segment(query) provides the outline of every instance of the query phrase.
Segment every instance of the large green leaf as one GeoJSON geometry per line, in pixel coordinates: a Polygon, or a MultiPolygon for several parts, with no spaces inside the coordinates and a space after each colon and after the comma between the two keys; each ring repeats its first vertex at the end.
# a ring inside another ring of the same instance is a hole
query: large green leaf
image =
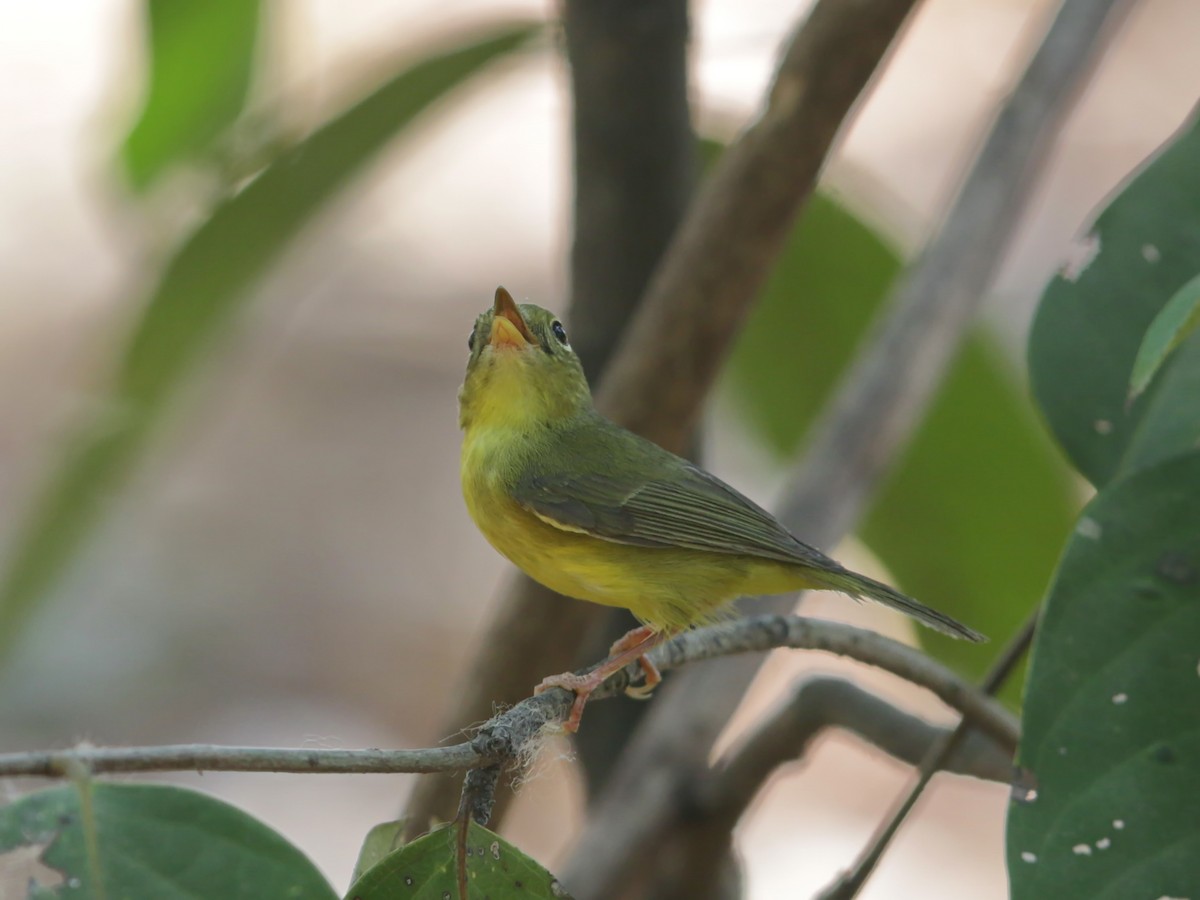
{"type": "MultiPolygon", "coordinates": [[[[907,591],[999,641],[1011,634],[1041,594],[1075,513],[1068,473],[1038,424],[1015,375],[987,336],[977,332],[967,340],[907,452],[878,496],[860,531],[907,591]]],[[[830,199],[817,194],[804,212],[769,284],[734,353],[729,372],[740,409],[780,455],[790,457],[842,373],[902,264],[899,258],[877,235],[830,199]]],[[[972,675],[980,673],[983,655],[966,645],[918,628],[921,639],[934,654],[972,675]]],[[[1013,684],[1009,698],[1017,697],[1020,684],[1013,684]]]]}
{"type": "MultiPolygon", "coordinates": [[[[459,897],[456,879],[456,848],[457,826],[450,823],[389,854],[354,882],[347,895],[347,900],[442,900],[459,897]]],[[[554,900],[570,896],[550,873],[515,847],[480,825],[471,822],[467,843],[468,900],[554,900]]]]}
{"type": "Polygon", "coordinates": [[[197,792],[167,786],[87,783],[36,792],[0,810],[0,897],[25,897],[30,882],[29,897],[88,898],[115,900],[261,900],[267,898],[306,900],[336,900],[336,893],[310,861],[279,834],[234,807],[197,792]]]}
{"type": "Polygon", "coordinates": [[[533,25],[507,26],[483,38],[409,67],[277,160],[240,193],[221,204],[175,254],[148,300],[120,362],[116,383],[106,401],[106,412],[81,429],[21,530],[0,585],[0,653],[11,643],[19,623],[67,563],[95,520],[95,514],[132,461],[165,404],[221,328],[248,299],[253,288],[322,205],[351,180],[378,151],[420,113],[494,59],[519,47],[532,33],[533,25]]]}
{"type": "Polygon", "coordinates": [[[133,187],[142,189],[172,163],[202,155],[241,113],[251,84],[260,15],[259,0],[147,0],[144,7],[148,27],[151,68],[146,101],[139,119],[124,143],[123,159],[133,187]]]}
{"type": "Polygon", "coordinates": [[[1196,897],[1200,891],[1200,818],[1195,803],[1200,794],[1200,497],[1200,452],[1192,451],[1113,482],[1086,509],[1063,558],[1039,627],[1027,690],[1019,761],[1036,793],[1032,802],[1012,804],[1008,821],[1008,858],[1014,899],[1051,897],[1120,900],[1131,897],[1196,897]]]}
{"type": "Polygon", "coordinates": [[[1130,401],[1129,384],[1137,354],[1148,328],[1172,298],[1200,269],[1200,125],[1195,122],[1130,181],[1100,215],[1088,236],[1079,243],[1079,254],[1047,288],[1033,325],[1028,351],[1033,390],[1053,432],[1081,472],[1099,487],[1130,462],[1125,457],[1132,442],[1155,445],[1158,458],[1188,448],[1187,442],[1167,449],[1157,435],[1137,437],[1168,371],[1178,366],[1200,364],[1200,356],[1174,355],[1142,394],[1130,401]]]}

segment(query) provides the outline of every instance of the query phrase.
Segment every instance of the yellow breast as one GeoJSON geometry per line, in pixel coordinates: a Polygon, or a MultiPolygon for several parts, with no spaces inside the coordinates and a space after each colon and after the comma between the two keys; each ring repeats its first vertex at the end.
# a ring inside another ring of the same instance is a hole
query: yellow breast
{"type": "Polygon", "coordinates": [[[493,428],[477,432],[470,429],[463,446],[461,472],[463,492],[469,512],[482,533],[497,550],[535,580],[561,594],[583,600],[630,609],[638,619],[656,628],[677,630],[712,618],[725,603],[767,578],[773,581],[784,575],[784,567],[773,563],[758,563],[738,557],[680,548],[655,548],[618,543],[557,526],[537,517],[512,499],[505,485],[512,483],[514,468],[520,465],[520,444],[493,428]]]}

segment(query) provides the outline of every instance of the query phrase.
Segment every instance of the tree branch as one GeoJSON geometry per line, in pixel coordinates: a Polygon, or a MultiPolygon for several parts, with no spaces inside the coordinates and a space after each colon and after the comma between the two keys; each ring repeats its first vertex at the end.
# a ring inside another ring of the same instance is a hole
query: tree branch
{"type": "MultiPolygon", "coordinates": [[[[645,293],[649,281],[685,213],[696,182],[697,142],[691,125],[688,92],[688,0],[569,0],[561,5],[571,86],[574,160],[573,244],[571,250],[569,333],[591,384],[598,384],[621,335],[645,293]]],[[[590,797],[600,791],[620,750],[648,706],[644,704],[605,704],[595,708],[591,726],[575,738],[575,749],[590,797]]],[[[621,609],[598,609],[571,601],[553,600],[590,626],[571,661],[555,668],[574,668],[604,655],[611,644],[637,624],[631,614],[621,609]]]]}
{"type": "MultiPolygon", "coordinates": [[[[964,717],[953,730],[938,738],[927,750],[919,770],[917,781],[879,829],[853,867],[818,895],[819,900],[850,900],[858,894],[936,772],[943,769],[960,744],[971,731],[971,724],[964,717]]],[[[980,688],[989,696],[994,695],[1013,673],[1031,644],[1038,619],[1036,608],[1014,638],[1008,644],[983,680],[980,688]]]]}
{"type": "MultiPolygon", "coordinates": [[[[727,832],[740,817],[769,776],[784,763],[804,757],[815,739],[828,729],[835,728],[848,731],[900,761],[917,767],[923,760],[931,745],[952,732],[904,711],[850,681],[837,677],[819,676],[801,681],[787,701],[780,705],[715,765],[712,777],[700,786],[695,802],[709,814],[722,816],[727,832]]],[[[946,771],[1009,784],[1016,744],[1007,745],[972,729],[973,740],[962,744],[944,767],[946,771]]]]}
{"type": "Polygon", "coordinates": [[[0,777],[28,776],[67,777],[70,766],[80,764],[94,774],[127,772],[180,771],[209,771],[341,774],[428,773],[469,769],[487,761],[467,741],[453,746],[414,750],[273,748],[195,744],[116,748],[96,747],[86,743],[64,750],[0,753],[0,777]]]}
{"type": "MultiPolygon", "coordinates": [[[[71,767],[81,765],[94,773],[149,771],[215,771],[340,773],[416,773],[456,771],[512,762],[548,727],[559,727],[569,713],[574,694],[560,688],[527,699],[488,720],[470,741],[446,747],[412,750],[335,750],[228,747],[197,745],[132,748],[98,748],[84,745],[68,750],[0,754],[0,777],[19,776],[63,777],[71,767]]],[[[959,676],[917,650],[871,632],[838,623],[791,616],[762,616],[691,631],[657,648],[650,656],[663,672],[693,662],[729,654],[760,652],[779,647],[824,651],[851,658],[891,672],[933,692],[1003,746],[1015,745],[1019,729],[1014,718],[1002,705],[986,697],[959,676]]],[[[593,694],[593,701],[623,693],[635,666],[616,674],[593,694]]],[[[491,800],[486,798],[474,807],[479,810],[491,800]]]]}
{"type": "Polygon", "coordinates": [[[645,300],[617,351],[597,395],[597,406],[619,423],[678,453],[684,448],[727,353],[769,275],[798,214],[813,191],[821,167],[839,131],[887,53],[916,0],[821,0],[786,44],[762,113],[723,155],[703,185],[648,288],[645,300]]]}
{"type": "MultiPolygon", "coordinates": [[[[940,232],[895,290],[888,313],[814,430],[815,437],[784,504],[780,520],[810,543],[828,547],[851,528],[922,416],[943,371],[990,282],[1060,123],[1064,120],[1102,42],[1100,32],[1093,28],[1084,40],[1061,49],[1051,80],[1031,66],[1001,111],[940,232]]],[[[562,878],[581,900],[620,897],[622,885],[656,862],[647,851],[663,844],[665,836],[679,819],[678,799],[707,776],[709,749],[757,671],[757,660],[722,660],[720,664],[687,672],[672,689],[683,696],[652,711],[626,752],[606,794],[590,819],[562,878]]],[[[1087,15],[1088,0],[1070,0],[1062,14],[1087,15]]],[[[785,599],[747,604],[753,609],[780,609],[785,599]]]]}
{"type": "MultiPolygon", "coordinates": [[[[637,887],[640,894],[666,900],[711,896],[739,897],[724,888],[730,858],[734,857],[733,834],[736,825],[768,779],[781,765],[804,758],[814,741],[830,727],[853,733],[898,760],[917,766],[931,747],[951,733],[949,729],[931,725],[841,677],[817,676],[800,681],[789,698],[770,713],[716,764],[708,778],[694,786],[694,791],[679,802],[688,810],[670,843],[682,845],[686,852],[668,855],[669,863],[656,866],[651,885],[637,887]]],[[[973,729],[946,766],[951,771],[1005,783],[1010,779],[1015,745],[1002,745],[973,729]]]]}
{"type": "Polygon", "coordinates": [[[889,300],[890,313],[880,324],[868,352],[861,355],[845,378],[842,388],[813,429],[816,436],[781,514],[793,522],[823,522],[822,530],[834,536],[848,532],[930,399],[1000,265],[1055,138],[1103,49],[1110,10],[1128,0],[1066,0],[1012,93],[1000,109],[963,185],[935,238],[906,273],[889,300]]]}

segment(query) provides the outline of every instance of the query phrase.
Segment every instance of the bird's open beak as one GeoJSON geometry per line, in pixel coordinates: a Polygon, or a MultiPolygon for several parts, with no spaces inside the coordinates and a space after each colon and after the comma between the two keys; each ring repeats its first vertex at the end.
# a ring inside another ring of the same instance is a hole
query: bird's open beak
{"type": "Polygon", "coordinates": [[[531,344],[536,345],[537,341],[528,327],[511,295],[502,286],[496,289],[493,311],[494,315],[489,342],[494,349],[504,348],[523,349],[531,344]]]}

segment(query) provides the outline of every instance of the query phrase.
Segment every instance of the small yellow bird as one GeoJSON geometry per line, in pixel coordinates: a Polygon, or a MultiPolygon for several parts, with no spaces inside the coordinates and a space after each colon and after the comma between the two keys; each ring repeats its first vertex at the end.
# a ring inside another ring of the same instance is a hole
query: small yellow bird
{"type": "Polygon", "coordinates": [[[576,731],[589,694],[612,674],[637,659],[646,675],[644,685],[629,692],[644,697],[662,678],[644,654],[670,635],[715,618],[729,601],[741,595],[785,593],[805,589],[830,589],[895,607],[936,630],[972,641],[983,641],[982,635],[886,585],[849,570],[794,537],[772,515],[710,473],[605,419],[595,410],[584,372],[561,323],[547,310],[526,303],[518,307],[505,289],[497,288],[493,307],[478,316],[468,341],[470,356],[459,396],[462,443],[461,474],[464,497],[473,520],[494,547],[536,581],[566,596],[629,609],[643,624],[615,642],[608,658],[585,676],[568,673],[544,679],[536,691],[561,686],[577,694],[565,729],[576,731]]]}

